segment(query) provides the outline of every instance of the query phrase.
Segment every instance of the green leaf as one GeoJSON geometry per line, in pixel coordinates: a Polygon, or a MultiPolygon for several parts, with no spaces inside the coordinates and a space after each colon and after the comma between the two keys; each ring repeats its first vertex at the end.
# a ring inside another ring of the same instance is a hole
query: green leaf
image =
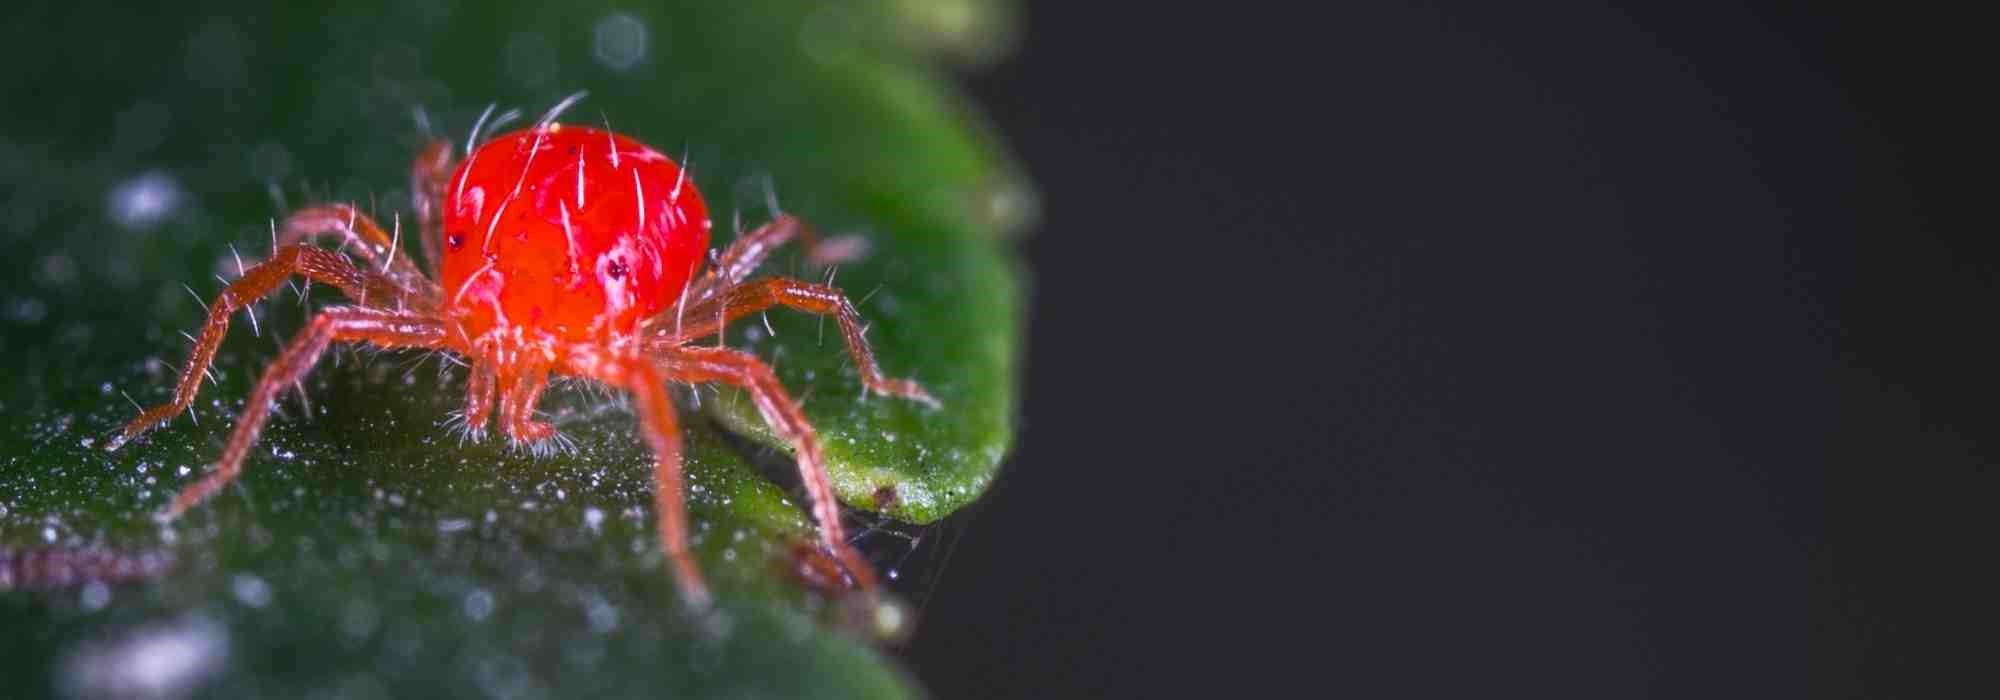
{"type": "MultiPolygon", "coordinates": [[[[872,250],[834,274],[859,304],[884,371],[921,380],[944,408],[863,395],[839,341],[817,319],[777,309],[726,339],[771,360],[821,432],[843,501],[920,523],[946,516],[983,492],[1010,446],[1022,310],[1011,240],[1033,217],[1032,192],[938,71],[939,61],[984,62],[1006,46],[1011,8],[996,2],[724,3],[630,10],[611,3],[350,3],[319,14],[248,3],[223,14],[144,13],[86,0],[24,9],[0,34],[8,109],[0,133],[0,239],[16,260],[0,270],[0,346],[12,373],[0,393],[0,671],[9,688],[44,694],[142,690],[265,695],[743,695],[899,697],[916,691],[855,620],[894,613],[814,591],[793,573],[812,526],[782,482],[788,460],[753,443],[779,445],[736,392],[703,389],[683,417],[696,550],[720,603],[703,615],[682,607],[653,536],[650,459],[621,403],[594,392],[557,389],[545,407],[580,450],[541,460],[492,444],[463,444],[443,424],[463,395],[463,375],[439,356],[346,350],[327,360],[270,428],[237,484],[169,526],[150,517],[213,460],[255,376],[310,313],[289,290],[257,306],[258,328],[240,315],[193,413],[114,454],[102,441],[142,404],[165,399],[201,311],[182,283],[207,299],[237,263],[266,251],[274,197],[368,202],[384,219],[407,207],[405,165],[423,139],[412,110],[460,136],[489,101],[537,113],[578,88],[592,92],[566,119],[603,122],[687,159],[716,213],[762,222],[767,181],[787,209],[831,233],[864,233],[872,250]]],[[[803,277],[826,275],[785,254],[769,271],[803,277]]]]}
{"type": "MultiPolygon", "coordinates": [[[[878,360],[887,374],[918,379],[944,406],[936,411],[915,403],[866,395],[829,322],[785,313],[766,314],[767,325],[743,324],[731,334],[732,341],[773,359],[785,385],[810,387],[806,410],[813,424],[826,434],[825,446],[836,489],[844,501],[915,522],[929,522],[955,511],[985,490],[1012,440],[1013,380],[1021,320],[1020,293],[1008,259],[997,253],[1010,226],[1018,225],[1029,196],[1018,181],[1002,176],[991,147],[966,129],[931,82],[871,65],[842,63],[816,70],[814,84],[859,84],[866,88],[855,95],[815,95],[813,102],[831,104],[838,123],[851,123],[859,137],[816,151],[802,145],[781,152],[815,154],[815,158],[773,169],[809,180],[847,181],[866,195],[837,207],[867,213],[821,216],[824,227],[865,231],[874,249],[867,259],[828,272],[861,307],[878,360]],[[908,167],[908,153],[938,154],[938,167],[918,173],[908,167]],[[860,124],[896,124],[893,130],[861,129],[860,124]]],[[[706,407],[726,425],[776,447],[789,447],[762,420],[745,392],[729,391],[706,407]]]]}

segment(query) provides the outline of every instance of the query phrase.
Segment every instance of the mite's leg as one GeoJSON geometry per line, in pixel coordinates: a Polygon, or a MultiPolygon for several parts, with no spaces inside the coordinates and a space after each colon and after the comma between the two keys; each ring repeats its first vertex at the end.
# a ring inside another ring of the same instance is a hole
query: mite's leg
{"type": "Polygon", "coordinates": [[[694,305],[678,317],[678,329],[663,322],[659,338],[650,345],[654,351],[666,351],[689,340],[720,332],[729,323],[746,315],[780,305],[815,314],[835,316],[850,355],[860,373],[864,386],[875,393],[915,400],[935,408],[940,404],[913,380],[883,377],[864,336],[857,310],[837,288],[774,276],[724,290],[719,296],[694,305]]]}
{"type": "Polygon", "coordinates": [[[841,561],[859,587],[872,590],[877,585],[872,567],[848,544],[840,518],[840,506],[832,489],[816,434],[796,402],[792,400],[769,366],[753,355],[728,348],[691,346],[671,350],[658,358],[672,380],[698,383],[719,382],[745,388],[765,420],[776,433],[793,444],[801,480],[807,493],[823,546],[841,561]]]}
{"type": "Polygon", "coordinates": [[[482,440],[496,392],[496,375],[492,362],[475,356],[471,361],[472,365],[468,379],[466,403],[461,416],[465,436],[476,442],[482,440]]]}
{"type": "Polygon", "coordinates": [[[823,241],[811,226],[788,214],[780,214],[775,219],[739,237],[718,256],[716,263],[689,289],[689,298],[699,301],[740,283],[756,270],[771,253],[794,238],[799,239],[811,263],[818,266],[835,264],[859,257],[864,240],[850,236],[823,241]]]}
{"type": "Polygon", "coordinates": [[[555,447],[549,440],[558,436],[555,428],[548,423],[534,420],[535,408],[548,383],[547,367],[530,360],[523,360],[528,364],[511,372],[506,391],[501,400],[500,415],[503,429],[517,446],[528,446],[539,455],[545,450],[555,447]]]}
{"type": "Polygon", "coordinates": [[[685,601],[695,608],[705,608],[711,600],[705,582],[688,547],[687,518],[683,480],[682,439],[661,372],[649,363],[633,360],[610,360],[596,363],[590,376],[613,385],[623,387],[632,394],[640,431],[656,457],[654,494],[659,539],[685,601]]]}
{"type": "MultiPolygon", "coordinates": [[[[399,243],[395,235],[385,231],[370,217],[359,212],[351,205],[342,203],[309,207],[298,211],[287,217],[279,227],[275,244],[281,249],[289,245],[308,242],[326,233],[341,236],[343,250],[350,247],[357,250],[365,266],[378,271],[411,293],[425,292],[434,297],[438,294],[434,284],[420,272],[409,256],[396,254],[399,243]]],[[[428,303],[424,298],[412,296],[411,302],[428,303]]]]}
{"type": "Polygon", "coordinates": [[[250,268],[223,290],[209,307],[208,319],[181,374],[172,401],[144,411],[125,426],[122,432],[107,443],[106,450],[116,450],[131,439],[186,410],[193,400],[204,376],[230,324],[230,317],[234,312],[272,292],[293,274],[336,286],[348,297],[365,306],[383,309],[402,308],[408,293],[381,275],[355,267],[347,258],[335,252],[302,244],[281,247],[273,258],[250,268]]]}
{"type": "Polygon", "coordinates": [[[181,491],[164,514],[170,519],[178,516],[236,478],[249,451],[256,441],[279,392],[297,383],[308,373],[331,343],[343,341],[365,341],[385,348],[402,347],[440,348],[446,343],[445,323],[427,316],[359,307],[338,307],[324,311],[315,317],[268,367],[252,391],[243,412],[214,469],[199,481],[181,491]]]}
{"type": "Polygon", "coordinates": [[[452,164],[452,145],[450,141],[441,139],[429,143],[412,163],[410,177],[413,206],[419,226],[421,246],[432,281],[441,279],[441,221],[445,187],[452,164]]]}

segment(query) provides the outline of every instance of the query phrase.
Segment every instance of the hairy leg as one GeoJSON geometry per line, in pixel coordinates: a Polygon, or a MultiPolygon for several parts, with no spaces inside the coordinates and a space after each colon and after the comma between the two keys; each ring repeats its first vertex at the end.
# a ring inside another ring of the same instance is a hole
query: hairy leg
{"type": "Polygon", "coordinates": [[[442,242],[441,222],[445,187],[452,165],[452,142],[440,138],[428,144],[412,163],[410,177],[413,206],[419,226],[421,247],[432,280],[440,279],[442,242]]]}
{"type": "Polygon", "coordinates": [[[322,235],[332,234],[340,237],[343,249],[351,248],[357,251],[366,267],[377,271],[409,294],[407,301],[427,309],[433,307],[429,300],[439,295],[435,284],[418,269],[410,257],[397,252],[400,242],[395,235],[382,229],[371,217],[361,213],[350,204],[340,203],[304,208],[287,217],[277,231],[275,244],[280,249],[293,244],[308,243],[322,235]]]}
{"type": "Polygon", "coordinates": [[[648,348],[655,352],[672,352],[687,341],[717,333],[736,319],[780,305],[814,314],[833,316],[837,321],[849,353],[861,375],[864,387],[878,394],[908,398],[935,408],[941,405],[913,380],[884,377],[863,334],[858,312],[838,288],[775,276],[730,288],[715,297],[696,304],[679,317],[680,325],[663,327],[648,348]]]}
{"type": "Polygon", "coordinates": [[[682,439],[663,375],[650,363],[632,358],[596,358],[587,361],[586,376],[623,388],[632,395],[640,431],[656,457],[654,495],[659,539],[684,600],[693,607],[706,608],[711,595],[688,547],[688,527],[683,478],[682,439]]]}
{"type": "Polygon", "coordinates": [[[495,399],[497,379],[492,362],[472,356],[470,360],[472,366],[468,377],[466,402],[462,415],[465,436],[477,442],[483,439],[488,418],[495,399]]]}
{"type": "Polygon", "coordinates": [[[789,214],[780,214],[775,219],[739,237],[718,256],[715,264],[689,288],[688,298],[699,301],[741,283],[777,249],[795,238],[800,240],[811,263],[820,266],[835,264],[857,257],[863,244],[862,239],[854,237],[842,237],[824,241],[811,226],[789,214]]]}
{"type": "Polygon", "coordinates": [[[151,428],[180,414],[190,406],[230,324],[230,315],[272,292],[293,275],[333,285],[361,305],[378,309],[397,309],[406,305],[407,292],[379,274],[356,267],[345,257],[335,252],[303,244],[292,244],[280,248],[272,258],[248,269],[222,291],[208,308],[208,318],[181,374],[172,400],[144,411],[107,443],[106,450],[115,450],[151,428]]]}
{"type": "Polygon", "coordinates": [[[387,348],[400,347],[438,348],[445,344],[446,334],[444,323],[432,317],[410,313],[358,307],[338,307],[323,311],[312,320],[268,367],[252,391],[243,412],[214,469],[199,481],[181,491],[164,515],[174,519],[236,478],[249,451],[256,441],[279,392],[301,380],[333,342],[363,341],[387,348]]]}
{"type": "Polygon", "coordinates": [[[538,451],[544,448],[546,440],[556,437],[557,433],[552,425],[534,419],[535,408],[548,383],[547,366],[525,358],[522,366],[510,372],[505,393],[501,399],[500,416],[502,427],[516,444],[530,446],[538,451]]]}
{"type": "Polygon", "coordinates": [[[781,436],[793,444],[801,479],[810,501],[823,546],[839,559],[859,587],[870,591],[877,585],[873,569],[848,543],[840,517],[840,506],[831,486],[815,431],[768,365],[754,355],[728,348],[692,346],[675,349],[657,357],[669,379],[696,383],[719,382],[745,388],[767,423],[781,436]]]}

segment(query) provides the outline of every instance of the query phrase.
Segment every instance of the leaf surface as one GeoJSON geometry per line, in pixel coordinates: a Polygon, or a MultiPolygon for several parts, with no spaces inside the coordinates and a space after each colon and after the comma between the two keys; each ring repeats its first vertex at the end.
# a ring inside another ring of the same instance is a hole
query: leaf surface
{"type": "MultiPolygon", "coordinates": [[[[653,535],[650,458],[618,399],[580,386],[558,387],[544,407],[579,450],[539,460],[494,443],[462,444],[445,422],[462,401],[464,374],[442,356],[346,349],[329,357],[276,417],[238,483],[170,526],[149,517],[213,460],[255,376],[329,292],[282,292],[256,307],[256,329],[240,313],[193,413],[112,454],[101,442],[141,404],[166,399],[201,308],[237,266],[268,251],[268,220],[308,200],[357,201],[387,220],[407,209],[406,164],[430,128],[462,134],[490,101],[538,113],[579,88],[592,94],[564,119],[602,123],[685,157],[728,238],[730,211],[752,226],[767,218],[766,193],[827,232],[864,234],[871,251],[832,272],[860,306],[884,370],[923,381],[944,408],[863,396],[834,330],[792,311],[741,324],[726,340],[771,360],[823,435],[843,500],[907,520],[929,523],[973,500],[989,483],[1010,446],[1022,307],[1010,238],[1033,217],[1032,193],[938,71],[940,60],[990,57],[1008,25],[1004,4],[751,2],[633,10],[608,3],[348,3],[322,14],[246,3],[227,12],[154,14],[86,1],[28,8],[4,30],[9,111],[0,140],[0,237],[16,261],[0,270],[0,348],[13,370],[0,398],[0,671],[11,687],[42,694],[169,693],[556,697],[613,695],[902,697],[916,688],[843,612],[850,601],[816,592],[795,574],[810,527],[765,429],[735,392],[681,393],[696,549],[721,603],[708,615],[681,606],[653,535]]],[[[774,258],[771,273],[824,278],[793,253],[774,258]]]]}

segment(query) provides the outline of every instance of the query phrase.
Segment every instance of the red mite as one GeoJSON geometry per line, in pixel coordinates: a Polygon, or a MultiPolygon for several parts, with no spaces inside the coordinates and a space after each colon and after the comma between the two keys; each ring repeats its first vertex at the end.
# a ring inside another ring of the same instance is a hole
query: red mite
{"type": "Polygon", "coordinates": [[[868,391],[938,405],[917,383],[882,376],[864,338],[856,309],[837,288],[781,277],[747,278],[774,249],[797,237],[810,247],[817,239],[803,223],[787,214],[741,236],[703,268],[712,226],[702,197],[678,163],[621,133],[554,122],[565,102],[536,125],[484,142],[453,169],[450,142],[432,142],[416,159],[410,177],[428,270],[396,250],[399,240],[350,204],[320,205],[291,214],[277,228],[274,255],[246,271],[217,296],[170,402],[144,411],[107,445],[111,450],[188,409],[235,312],[275,291],[294,275],[339,288],[352,303],[320,311],[264,371],[213,470],[178,494],[164,515],[175,518],[237,478],[279,392],[300,382],[330,345],[343,342],[455,352],[471,367],[463,420],[472,437],[480,437],[497,400],[499,425],[516,444],[547,448],[559,439],[552,425],[534,420],[534,410],[553,372],[629,391],[641,433],[656,457],[654,490],[659,538],[686,601],[703,606],[710,596],[688,548],[679,432],[666,383],[721,383],[746,389],[768,424],[793,444],[822,545],[864,591],[877,586],[871,566],[847,544],[815,431],[767,364],[752,354],[695,340],[719,334],[733,320],[778,306],[834,317],[868,391]],[[329,235],[359,259],[313,244],[329,235]]]}

